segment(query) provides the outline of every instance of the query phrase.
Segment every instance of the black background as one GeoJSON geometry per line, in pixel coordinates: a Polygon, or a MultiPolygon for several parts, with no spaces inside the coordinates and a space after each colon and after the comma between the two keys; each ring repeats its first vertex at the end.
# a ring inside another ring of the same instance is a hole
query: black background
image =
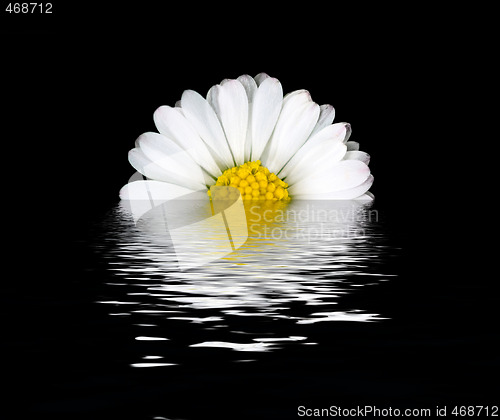
{"type": "MultiPolygon", "coordinates": [[[[352,140],[359,141],[362,149],[371,155],[370,167],[375,178],[372,190],[394,240],[404,249],[397,268],[406,282],[377,293],[393,311],[402,314],[395,336],[404,342],[401,361],[417,381],[432,378],[444,384],[443,400],[434,404],[492,403],[495,386],[488,383],[498,366],[481,366],[482,356],[491,361],[499,343],[494,331],[494,308],[499,302],[491,292],[492,279],[480,272],[481,262],[463,249],[456,223],[462,219],[456,200],[443,193],[454,179],[439,153],[447,137],[435,130],[436,120],[445,117],[448,73],[441,64],[446,51],[423,36],[425,24],[410,11],[396,10],[391,16],[380,6],[368,10],[348,13],[335,7],[327,11],[318,6],[271,15],[264,5],[202,11],[158,10],[146,5],[99,9],[56,4],[51,18],[1,16],[7,24],[2,26],[2,108],[6,206],[13,229],[10,265],[17,270],[14,278],[4,283],[2,297],[7,323],[5,327],[11,365],[6,377],[18,408],[43,395],[44,375],[61,375],[74,356],[55,351],[49,359],[46,340],[60,336],[75,340],[87,316],[99,318],[85,301],[78,273],[86,257],[82,245],[92,224],[117,203],[119,190],[133,172],[126,155],[140,133],[155,130],[152,114],[160,105],[173,105],[186,88],[203,93],[223,79],[265,72],[281,81],[284,92],[306,88],[318,104],[330,103],[336,108],[336,121],[348,121],[353,128],[352,140]],[[457,262],[469,259],[476,263],[470,271],[457,262]],[[36,337],[33,341],[25,340],[26,334],[36,337]],[[41,359],[51,365],[40,368],[41,359]],[[484,342],[497,344],[486,349],[484,342]]],[[[390,377],[400,365],[386,360],[390,377]]],[[[330,403],[318,397],[317,403],[330,403]]],[[[64,345],[64,338],[55,343],[64,345]]]]}

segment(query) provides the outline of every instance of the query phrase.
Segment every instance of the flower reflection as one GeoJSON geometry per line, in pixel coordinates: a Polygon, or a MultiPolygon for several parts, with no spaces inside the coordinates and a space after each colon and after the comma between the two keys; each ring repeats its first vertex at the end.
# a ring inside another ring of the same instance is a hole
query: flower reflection
{"type": "Polygon", "coordinates": [[[213,263],[220,259],[233,261],[237,264],[244,264],[252,258],[252,264],[268,264],[268,257],[280,258],[280,252],[289,252],[290,245],[297,251],[305,247],[314,247],[317,242],[334,241],[341,244],[351,239],[367,236],[365,221],[377,221],[378,217],[376,210],[370,210],[370,203],[354,200],[322,201],[315,200],[309,201],[295,200],[290,203],[261,201],[243,201],[236,188],[226,187],[213,187],[211,200],[199,192],[185,195],[177,199],[158,202],[145,200],[123,200],[120,204],[125,213],[129,213],[144,237],[163,248],[157,254],[169,262],[175,261],[180,269],[185,270],[213,263]]]}
{"type": "Polygon", "coordinates": [[[212,339],[201,341],[194,336],[190,347],[216,347],[242,351],[272,351],[286,345],[317,344],[308,340],[305,329],[311,324],[328,321],[371,322],[387,319],[375,313],[368,313],[360,307],[338,308],[342,296],[364,285],[386,280],[389,274],[377,272],[372,263],[385,252],[380,240],[383,236],[378,225],[378,214],[370,205],[359,201],[311,202],[296,200],[290,203],[238,204],[236,213],[245,218],[227,216],[236,201],[214,209],[206,199],[199,201],[165,203],[150,210],[135,222],[123,205],[117,209],[107,232],[113,243],[104,255],[114,276],[110,285],[118,285],[122,291],[99,301],[115,309],[110,314],[133,317],[132,323],[142,331],[136,340],[148,341],[140,337],[170,337],[161,341],[164,346],[174,345],[176,339],[158,328],[165,322],[188,325],[213,335],[212,339]],[[206,264],[192,264],[189,269],[185,269],[189,262],[205,248],[206,264]],[[225,229],[213,229],[213,221],[199,223],[222,212],[226,214],[219,219],[225,229]],[[186,238],[174,237],[170,232],[182,226],[193,231],[186,238]],[[277,327],[281,322],[300,330],[285,337],[277,327]],[[268,320],[278,321],[271,325],[268,320]]]}

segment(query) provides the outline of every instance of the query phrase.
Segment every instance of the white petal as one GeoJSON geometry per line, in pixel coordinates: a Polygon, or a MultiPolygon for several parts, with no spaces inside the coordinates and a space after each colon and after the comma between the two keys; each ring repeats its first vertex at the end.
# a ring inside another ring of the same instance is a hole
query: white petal
{"type": "Polygon", "coordinates": [[[249,103],[248,112],[248,118],[247,131],[244,148],[244,160],[245,162],[250,161],[251,156],[252,152],[253,142],[252,127],[251,123],[252,119],[252,103],[249,103]]]}
{"type": "Polygon", "coordinates": [[[346,123],[345,122],[347,131],[344,139],[344,143],[347,143],[350,138],[352,134],[352,128],[350,124],[346,123]]]}
{"type": "Polygon", "coordinates": [[[158,133],[152,132],[147,132],[138,137],[136,141],[136,146],[142,149],[146,156],[153,161],[168,170],[169,169],[174,170],[182,166],[199,167],[185,151],[176,143],[172,140],[158,133]],[[169,158],[169,160],[163,160],[162,157],[169,158]],[[173,167],[172,165],[177,165],[173,167]]]}
{"type": "Polygon", "coordinates": [[[276,154],[279,146],[280,132],[286,124],[289,124],[294,113],[304,104],[312,103],[309,92],[305,90],[296,90],[285,95],[283,99],[281,111],[273,133],[264,150],[261,156],[261,159],[264,165],[273,172],[280,168],[274,168],[272,169],[268,166],[273,163],[273,158],[276,154]]]}
{"type": "Polygon", "coordinates": [[[248,99],[243,85],[238,80],[231,80],[220,86],[217,91],[214,91],[215,95],[212,100],[218,105],[219,118],[222,123],[227,139],[237,165],[244,164],[245,141],[247,135],[248,113],[248,99]]]}
{"type": "Polygon", "coordinates": [[[194,190],[177,185],[165,182],[150,180],[139,180],[125,185],[120,190],[119,195],[122,200],[145,200],[152,201],[155,207],[168,200],[173,199],[196,192],[194,190]]]}
{"type": "Polygon", "coordinates": [[[288,93],[284,96],[284,100],[283,107],[285,109],[295,107],[302,103],[313,102],[310,94],[308,90],[303,89],[299,89],[288,93]]]}
{"type": "Polygon", "coordinates": [[[204,98],[196,92],[192,90],[187,90],[183,92],[181,103],[184,114],[187,119],[193,126],[201,137],[209,147],[219,167],[224,168],[235,166],[232,155],[223,130],[219,120],[214,110],[204,98]]]}
{"type": "Polygon", "coordinates": [[[347,151],[344,157],[344,160],[359,160],[363,162],[367,165],[368,165],[370,160],[370,156],[365,152],[361,151],[347,151]]]}
{"type": "Polygon", "coordinates": [[[208,102],[215,112],[220,122],[220,112],[217,98],[218,98],[220,87],[220,85],[213,85],[209,90],[206,97],[207,102],[208,102]]]}
{"type": "Polygon", "coordinates": [[[196,189],[205,188],[206,182],[198,176],[199,172],[194,172],[192,177],[188,171],[175,172],[166,168],[163,164],[167,163],[161,155],[157,156],[154,161],[147,157],[142,149],[138,148],[134,148],[128,152],[128,158],[131,165],[139,172],[148,178],[154,180],[166,182],[192,189],[196,189]]]}
{"type": "Polygon", "coordinates": [[[374,196],[370,191],[367,191],[367,192],[360,196],[355,198],[356,201],[370,202],[374,200],[375,197],[374,196]]]}
{"type": "Polygon", "coordinates": [[[296,165],[299,165],[304,156],[308,155],[311,151],[326,147],[331,148],[335,142],[342,143],[346,135],[349,124],[345,123],[337,123],[325,127],[321,130],[309,138],[304,145],[300,148],[279,173],[280,177],[285,177],[292,173],[295,169],[296,165]],[[327,147],[324,143],[326,140],[329,142],[327,147]]]}
{"type": "Polygon", "coordinates": [[[268,77],[260,85],[255,95],[252,107],[251,127],[252,133],[252,147],[251,160],[256,160],[260,158],[274,129],[282,108],[283,94],[281,83],[277,79],[268,77]]]}
{"type": "Polygon", "coordinates": [[[291,195],[312,194],[324,193],[349,189],[357,186],[366,181],[370,174],[369,166],[358,160],[343,160],[333,165],[327,165],[323,168],[302,179],[288,188],[291,195]]]}
{"type": "Polygon", "coordinates": [[[136,143],[146,157],[156,164],[163,168],[168,172],[204,186],[204,179],[203,172],[199,165],[194,161],[190,155],[172,140],[158,133],[149,132],[143,134],[137,139],[136,143]]]}
{"type": "Polygon", "coordinates": [[[195,191],[176,185],[159,181],[143,180],[129,183],[122,187],[119,193],[121,200],[121,206],[125,208],[133,217],[135,222],[142,216],[150,210],[159,205],[167,201],[185,196],[189,197],[195,191]]]}
{"type": "MultiPolygon", "coordinates": [[[[299,102],[299,105],[286,108],[286,104],[284,104],[274,132],[268,154],[265,156],[266,160],[266,166],[273,172],[278,172],[307,140],[317,122],[319,115],[319,107],[316,103],[309,101],[304,102],[299,102]]],[[[300,95],[296,95],[290,100],[296,103],[301,99],[300,95]]]]}
{"type": "Polygon", "coordinates": [[[144,153],[139,147],[133,149],[128,152],[128,159],[133,168],[148,178],[161,181],[170,182],[172,181],[171,175],[169,174],[167,170],[161,167],[146,157],[144,153]]]}
{"type": "Polygon", "coordinates": [[[364,182],[357,186],[351,188],[338,191],[333,191],[325,193],[309,194],[297,194],[293,196],[293,198],[306,200],[309,199],[336,200],[339,199],[343,200],[348,199],[354,199],[369,200],[373,199],[373,195],[370,196],[369,189],[373,183],[374,177],[370,174],[364,182]]]}
{"type": "Polygon", "coordinates": [[[247,75],[243,75],[236,78],[243,86],[247,95],[248,100],[249,104],[248,109],[248,116],[247,133],[245,143],[244,158],[245,162],[250,160],[253,141],[252,128],[251,124],[252,118],[252,103],[254,99],[255,94],[258,88],[256,82],[251,76],[247,75]]]}
{"type": "MultiPolygon", "coordinates": [[[[294,167],[292,171],[286,176],[285,180],[289,185],[293,185],[306,177],[311,175],[315,171],[330,165],[330,166],[342,160],[346,152],[346,145],[339,141],[331,140],[327,140],[311,150],[307,153],[300,155],[302,156],[299,162],[294,167]]],[[[284,176],[279,176],[283,179],[284,176]]]]}
{"type": "Polygon", "coordinates": [[[359,149],[359,143],[354,141],[349,141],[347,142],[346,143],[348,152],[349,151],[358,151],[359,149]]]}
{"type": "Polygon", "coordinates": [[[220,176],[221,171],[207,147],[196,131],[186,118],[178,111],[178,108],[174,108],[167,106],[161,106],[155,111],[154,116],[155,124],[160,133],[173,140],[188,153],[189,153],[196,162],[211,175],[216,177],[220,176]]]}
{"type": "Polygon", "coordinates": [[[333,122],[335,115],[335,110],[332,105],[326,104],[320,106],[320,114],[318,120],[318,121],[311,134],[311,136],[315,134],[321,130],[325,127],[329,125],[333,122]]]}
{"type": "Polygon", "coordinates": [[[245,89],[249,103],[253,102],[254,95],[257,90],[258,87],[256,81],[251,76],[247,75],[242,75],[237,78],[238,81],[242,84],[245,89]]]}
{"type": "Polygon", "coordinates": [[[262,72],[255,76],[254,78],[258,86],[260,86],[261,83],[270,76],[265,73],[262,72]]]}

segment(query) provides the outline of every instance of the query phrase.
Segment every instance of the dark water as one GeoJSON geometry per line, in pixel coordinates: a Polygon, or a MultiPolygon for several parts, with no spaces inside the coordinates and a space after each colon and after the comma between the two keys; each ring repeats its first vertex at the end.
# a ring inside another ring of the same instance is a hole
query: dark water
{"type": "MultiPolygon", "coordinates": [[[[11,389],[23,396],[6,418],[217,419],[299,419],[299,409],[355,408],[367,405],[379,408],[415,409],[462,405],[498,405],[498,336],[492,325],[499,299],[470,280],[454,284],[431,279],[439,271],[407,257],[405,233],[378,206],[352,203],[293,203],[284,207],[262,207],[246,213],[249,237],[238,237],[242,227],[231,226],[231,248],[216,226],[190,226],[193,236],[180,243],[172,233],[164,230],[165,212],[159,207],[136,222],[120,204],[92,220],[85,232],[76,232],[72,248],[62,244],[54,258],[62,264],[36,267],[41,273],[50,268],[58,279],[42,293],[40,284],[29,287],[19,297],[5,296],[8,313],[23,313],[30,330],[7,329],[9,357],[4,360],[12,365],[11,389]],[[181,256],[181,244],[188,250],[181,256]],[[182,262],[192,266],[182,270],[182,262]]],[[[199,220],[211,215],[209,206],[192,206],[199,220]]],[[[182,225],[182,220],[167,219],[170,224],[182,225]]]]}

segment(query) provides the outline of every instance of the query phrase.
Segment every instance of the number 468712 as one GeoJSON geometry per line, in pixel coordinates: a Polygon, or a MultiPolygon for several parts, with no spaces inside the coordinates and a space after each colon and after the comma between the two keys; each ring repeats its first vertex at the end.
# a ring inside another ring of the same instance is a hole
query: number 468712
{"type": "Polygon", "coordinates": [[[24,14],[45,13],[52,13],[52,3],[9,3],[6,8],[5,11],[9,13],[13,13],[17,14],[20,13],[24,14]]]}

